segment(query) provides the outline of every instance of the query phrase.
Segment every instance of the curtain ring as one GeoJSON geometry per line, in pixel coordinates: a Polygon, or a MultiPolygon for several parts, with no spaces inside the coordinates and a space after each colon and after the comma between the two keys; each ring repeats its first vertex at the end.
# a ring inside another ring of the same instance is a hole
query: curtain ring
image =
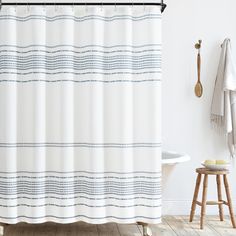
{"type": "Polygon", "coordinates": [[[15,13],[17,10],[17,6],[18,6],[16,1],[15,4],[15,13]]]}
{"type": "Polygon", "coordinates": [[[45,13],[46,9],[46,3],[44,1],[43,6],[43,10],[45,13]]]}
{"type": "Polygon", "coordinates": [[[102,12],[103,8],[103,2],[101,2],[101,6],[100,9],[102,12]]]}
{"type": "Polygon", "coordinates": [[[55,12],[57,12],[58,8],[56,2],[54,2],[55,12]]]}
{"type": "Polygon", "coordinates": [[[29,2],[27,2],[27,12],[31,11],[30,10],[29,2]]]}
{"type": "Polygon", "coordinates": [[[134,3],[132,2],[134,1],[130,1],[130,9],[133,10],[134,3]]]}

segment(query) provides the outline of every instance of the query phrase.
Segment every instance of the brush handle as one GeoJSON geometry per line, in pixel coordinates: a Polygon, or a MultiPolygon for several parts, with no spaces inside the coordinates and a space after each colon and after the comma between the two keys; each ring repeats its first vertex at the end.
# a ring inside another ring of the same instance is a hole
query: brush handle
{"type": "Polygon", "coordinates": [[[198,52],[197,59],[197,68],[198,78],[198,82],[200,82],[200,78],[201,66],[201,59],[200,52],[198,52]]]}

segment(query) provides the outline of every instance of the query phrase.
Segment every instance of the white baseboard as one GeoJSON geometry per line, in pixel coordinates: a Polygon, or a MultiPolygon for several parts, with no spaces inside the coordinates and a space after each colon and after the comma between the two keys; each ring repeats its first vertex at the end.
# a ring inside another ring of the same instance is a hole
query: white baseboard
{"type": "MultiPolygon", "coordinates": [[[[162,200],[162,214],[165,215],[189,215],[190,213],[192,200],[162,200]]],[[[216,206],[207,206],[206,211],[206,215],[218,215],[218,207],[216,206]]],[[[228,207],[226,206],[224,206],[224,214],[227,215],[229,214],[228,207]]],[[[199,215],[200,211],[200,207],[198,205],[196,208],[196,215],[199,215]]],[[[234,211],[236,214],[236,202],[234,205],[234,211]]]]}

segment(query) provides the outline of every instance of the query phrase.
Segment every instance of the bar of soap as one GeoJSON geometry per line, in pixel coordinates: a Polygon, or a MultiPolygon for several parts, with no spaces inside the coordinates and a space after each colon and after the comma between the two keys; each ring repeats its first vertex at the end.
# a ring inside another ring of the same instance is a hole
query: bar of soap
{"type": "Polygon", "coordinates": [[[216,164],[218,165],[227,164],[227,161],[225,160],[216,160],[216,164]]]}
{"type": "Polygon", "coordinates": [[[216,163],[216,161],[214,160],[205,160],[205,162],[204,163],[208,165],[215,165],[216,163]]]}

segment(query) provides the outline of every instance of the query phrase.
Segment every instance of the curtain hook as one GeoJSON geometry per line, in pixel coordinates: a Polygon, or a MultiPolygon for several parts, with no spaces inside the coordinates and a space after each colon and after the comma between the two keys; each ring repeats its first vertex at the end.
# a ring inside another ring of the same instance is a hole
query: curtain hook
{"type": "Polygon", "coordinates": [[[115,13],[117,10],[117,5],[115,1],[115,13]]]}
{"type": "Polygon", "coordinates": [[[72,6],[72,10],[74,13],[74,6],[75,4],[73,0],[72,6]]]}
{"type": "Polygon", "coordinates": [[[2,8],[2,0],[0,0],[0,12],[2,8]]]}
{"type": "Polygon", "coordinates": [[[85,4],[85,11],[88,12],[88,6],[86,1],[85,4]]]}

